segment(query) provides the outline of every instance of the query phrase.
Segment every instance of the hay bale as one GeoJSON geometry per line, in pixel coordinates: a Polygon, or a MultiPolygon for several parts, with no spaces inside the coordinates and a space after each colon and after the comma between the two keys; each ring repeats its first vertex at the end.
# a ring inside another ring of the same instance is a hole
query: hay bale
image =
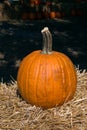
{"type": "Polygon", "coordinates": [[[73,99],[67,103],[66,103],[59,107],[55,107],[50,109],[44,110],[42,108],[36,107],[26,103],[21,97],[17,95],[17,84],[16,82],[9,85],[7,85],[3,83],[0,84],[0,130],[78,130],[87,130],[87,74],[86,70],[81,71],[77,67],[76,72],[77,70],[77,77],[78,81],[77,88],[75,95],[73,99]]]}

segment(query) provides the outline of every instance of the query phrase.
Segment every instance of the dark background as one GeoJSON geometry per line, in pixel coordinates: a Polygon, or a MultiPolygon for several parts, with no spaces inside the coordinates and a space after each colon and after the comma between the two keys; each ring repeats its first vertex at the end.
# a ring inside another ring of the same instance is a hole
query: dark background
{"type": "Polygon", "coordinates": [[[46,26],[49,28],[52,33],[53,39],[53,50],[62,52],[63,53],[64,53],[71,58],[72,62],[74,63],[77,68],[78,65],[81,70],[86,69],[87,69],[87,18],[85,17],[75,17],[73,18],[71,17],[64,19],[57,19],[51,20],[53,19],[37,20],[20,21],[12,20],[0,22],[0,81],[3,82],[9,82],[14,79],[15,81],[16,79],[17,73],[20,61],[21,61],[23,57],[35,50],[42,49],[42,37],[41,30],[46,26]]]}

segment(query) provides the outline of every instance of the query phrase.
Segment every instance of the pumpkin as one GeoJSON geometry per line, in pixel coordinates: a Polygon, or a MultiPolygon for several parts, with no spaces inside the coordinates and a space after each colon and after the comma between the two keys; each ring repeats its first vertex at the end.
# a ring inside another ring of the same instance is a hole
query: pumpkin
{"type": "Polygon", "coordinates": [[[35,18],[35,13],[33,12],[29,12],[28,15],[28,19],[30,20],[34,20],[35,18]]]}
{"type": "Polygon", "coordinates": [[[35,4],[35,5],[39,5],[40,4],[40,0],[34,0],[35,4]]]}
{"type": "Polygon", "coordinates": [[[62,13],[60,12],[56,12],[56,18],[62,18],[62,13]]]}
{"type": "Polygon", "coordinates": [[[28,19],[30,20],[34,20],[36,17],[36,13],[35,15],[36,12],[35,7],[29,6],[28,19]]]}
{"type": "Polygon", "coordinates": [[[29,3],[32,8],[33,6],[34,8],[35,4],[34,0],[30,0],[30,2],[29,3]]]}
{"type": "Polygon", "coordinates": [[[55,11],[51,11],[50,14],[50,18],[52,19],[56,18],[56,12],[55,11]]]}
{"type": "Polygon", "coordinates": [[[28,18],[28,14],[29,13],[25,12],[22,14],[22,18],[23,20],[27,20],[28,18]]]}
{"type": "Polygon", "coordinates": [[[52,51],[52,36],[48,28],[46,27],[40,32],[42,32],[43,38],[43,46],[42,50],[37,50],[31,53],[24,57],[24,58],[21,62],[18,72],[17,79],[18,89],[21,95],[28,103],[44,108],[44,109],[49,108],[50,108],[61,105],[66,102],[72,99],[74,95],[76,88],[77,80],[76,71],[74,66],[71,60],[64,54],[60,52],[54,51],[52,51]]]}

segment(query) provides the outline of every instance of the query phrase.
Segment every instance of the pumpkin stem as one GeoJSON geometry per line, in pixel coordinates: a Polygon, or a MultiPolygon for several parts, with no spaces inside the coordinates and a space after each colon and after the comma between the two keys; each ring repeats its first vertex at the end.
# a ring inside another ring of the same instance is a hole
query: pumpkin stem
{"type": "Polygon", "coordinates": [[[49,30],[48,27],[45,27],[41,32],[43,36],[43,45],[42,52],[40,53],[45,54],[51,54],[52,52],[52,35],[49,30]]]}

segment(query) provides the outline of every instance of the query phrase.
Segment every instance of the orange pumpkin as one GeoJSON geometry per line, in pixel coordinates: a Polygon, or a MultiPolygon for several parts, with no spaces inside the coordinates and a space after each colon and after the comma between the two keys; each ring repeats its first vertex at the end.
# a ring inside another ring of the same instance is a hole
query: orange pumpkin
{"type": "Polygon", "coordinates": [[[43,38],[43,48],[44,49],[35,51],[26,56],[21,63],[19,68],[17,78],[18,88],[20,93],[25,100],[29,103],[33,105],[39,106],[45,108],[52,108],[52,107],[61,105],[66,102],[73,98],[76,88],[77,81],[76,72],[73,64],[71,60],[64,54],[59,52],[53,51],[52,50],[52,37],[50,32],[48,28],[46,27],[40,32],[42,32],[43,38]]]}
{"type": "Polygon", "coordinates": [[[35,18],[36,17],[34,12],[29,12],[28,15],[28,19],[30,20],[34,20],[35,18]]]}
{"type": "Polygon", "coordinates": [[[35,5],[39,5],[40,4],[40,0],[34,0],[35,4],[35,5]]]}
{"type": "Polygon", "coordinates": [[[56,18],[56,12],[55,11],[51,11],[50,14],[50,18],[52,19],[56,18]]]}

